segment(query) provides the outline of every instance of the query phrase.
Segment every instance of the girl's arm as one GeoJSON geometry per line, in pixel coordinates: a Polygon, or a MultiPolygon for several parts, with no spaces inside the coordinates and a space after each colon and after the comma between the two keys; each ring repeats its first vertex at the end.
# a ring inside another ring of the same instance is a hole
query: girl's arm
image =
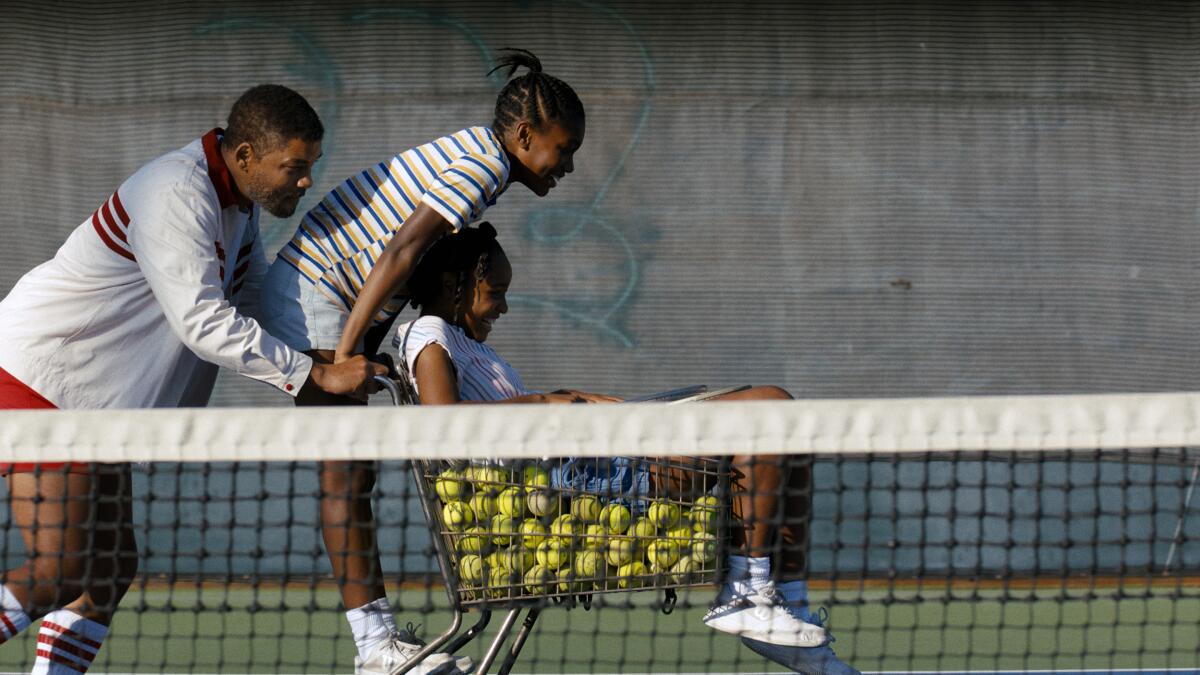
{"type": "Polygon", "coordinates": [[[460,396],[452,360],[447,351],[439,346],[435,349],[427,347],[420,352],[414,364],[413,373],[420,395],[420,402],[424,405],[467,403],[573,403],[609,401],[619,400],[600,395],[563,390],[547,394],[528,394],[497,401],[463,401],[460,396]]]}
{"type": "Polygon", "coordinates": [[[373,318],[387,302],[401,290],[427,249],[436,241],[453,230],[451,225],[442,215],[424,203],[420,203],[391,239],[370,272],[356,300],[335,351],[334,362],[339,363],[351,358],[370,327],[373,318]]]}

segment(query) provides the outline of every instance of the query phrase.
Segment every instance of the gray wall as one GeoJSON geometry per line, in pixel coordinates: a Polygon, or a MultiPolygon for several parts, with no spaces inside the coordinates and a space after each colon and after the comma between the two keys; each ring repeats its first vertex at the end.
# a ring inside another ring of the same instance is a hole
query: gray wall
{"type": "MultiPolygon", "coordinates": [[[[588,107],[588,134],[572,175],[545,201],[517,186],[490,212],[517,269],[511,308],[491,340],[535,387],[569,386],[632,394],[688,383],[777,383],[804,397],[1066,393],[1193,389],[1197,388],[1197,122],[1200,8],[1186,3],[725,3],[563,2],[293,3],[169,2],[8,7],[0,32],[0,189],[6,245],[0,249],[0,291],[41,260],[137,166],[219,124],[237,93],[260,81],[284,82],[307,94],[328,124],[326,152],[306,207],[347,173],[466,124],[487,123],[500,80],[483,76],[499,46],[526,46],[576,89],[588,107]]],[[[953,476],[986,470],[980,463],[913,469],[949,488],[930,499],[893,487],[908,474],[877,475],[861,465],[822,466],[820,485],[839,475],[855,489],[819,493],[821,508],[871,503],[910,515],[887,527],[856,518],[816,526],[822,543],[846,536],[879,553],[907,537],[927,543],[933,565],[1004,567],[1006,554],[983,546],[1029,499],[1046,501],[1027,521],[1047,541],[1046,568],[1087,563],[1091,554],[1059,553],[1073,528],[1109,531],[1075,512],[1098,500],[1065,466],[1051,465],[1011,490],[1006,467],[987,468],[988,481],[1009,495],[997,522],[945,511],[960,500],[996,500],[953,476]]],[[[287,405],[279,395],[250,381],[222,377],[216,405],[287,405]]],[[[1182,503],[1174,482],[1166,495],[1119,495],[1173,524],[1182,503]]],[[[144,533],[153,570],[168,539],[226,537],[215,529],[155,530],[144,533]]],[[[310,499],[286,509],[273,499],[233,508],[247,516],[258,506],[308,519],[310,499]]],[[[191,525],[213,504],[187,503],[174,518],[191,525]]],[[[315,548],[311,525],[287,529],[297,548],[315,548]]],[[[296,223],[266,220],[272,250],[296,223]]],[[[191,484],[179,488],[220,493],[230,486],[191,484]]],[[[407,511],[397,497],[383,507],[398,518],[407,511]]],[[[138,484],[170,492],[161,476],[138,484]]],[[[289,479],[274,473],[266,484],[279,491],[289,479]]],[[[1200,517],[1193,517],[1188,536],[1200,537],[1200,517]]],[[[282,545],[282,528],[262,545],[282,545]]]]}

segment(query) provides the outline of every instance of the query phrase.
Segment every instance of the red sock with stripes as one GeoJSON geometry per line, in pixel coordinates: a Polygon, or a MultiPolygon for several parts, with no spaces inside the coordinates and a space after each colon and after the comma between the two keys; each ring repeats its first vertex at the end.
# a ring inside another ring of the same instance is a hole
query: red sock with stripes
{"type": "Polygon", "coordinates": [[[30,675],[70,675],[87,671],[107,634],[108,627],[80,616],[68,610],[61,609],[44,616],[38,636],[36,659],[30,675]]]}
{"type": "Polygon", "coordinates": [[[31,619],[25,612],[20,603],[12,593],[7,586],[0,585],[0,644],[4,643],[18,634],[31,624],[31,619]]]}

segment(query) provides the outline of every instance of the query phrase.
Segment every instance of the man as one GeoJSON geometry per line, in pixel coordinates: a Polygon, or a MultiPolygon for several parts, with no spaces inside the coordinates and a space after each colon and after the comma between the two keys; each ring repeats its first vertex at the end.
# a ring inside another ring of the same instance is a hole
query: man
{"type": "MultiPolygon", "coordinates": [[[[138,408],[206,405],[219,367],[225,367],[294,395],[313,390],[363,397],[373,389],[371,378],[386,369],[361,357],[339,365],[318,364],[265,332],[252,317],[259,283],[266,269],[258,224],[260,207],[279,217],[289,217],[312,182],[311,167],[320,155],[323,128],[316,113],[300,94],[278,85],[260,85],[245,92],[232,107],[226,130],[214,129],[188,145],[152,161],[126,180],[67,240],[52,259],[27,273],[0,304],[0,408],[138,408]]],[[[129,464],[32,463],[0,466],[8,478],[13,522],[20,528],[29,558],[23,566],[5,573],[0,588],[0,644],[42,616],[34,673],[85,673],[102,644],[114,612],[137,569],[137,549],[132,527],[129,464]]]]}

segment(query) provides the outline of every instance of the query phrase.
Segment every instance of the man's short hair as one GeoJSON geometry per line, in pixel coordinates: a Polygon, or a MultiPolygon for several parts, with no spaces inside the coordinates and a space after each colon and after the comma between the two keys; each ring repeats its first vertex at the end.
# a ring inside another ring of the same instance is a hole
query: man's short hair
{"type": "Polygon", "coordinates": [[[260,154],[270,152],[296,138],[308,142],[318,141],[323,138],[324,128],[316,112],[300,94],[282,85],[262,84],[251,88],[242,94],[234,104],[230,112],[223,140],[225,147],[234,148],[243,143],[249,143],[260,154]]]}

